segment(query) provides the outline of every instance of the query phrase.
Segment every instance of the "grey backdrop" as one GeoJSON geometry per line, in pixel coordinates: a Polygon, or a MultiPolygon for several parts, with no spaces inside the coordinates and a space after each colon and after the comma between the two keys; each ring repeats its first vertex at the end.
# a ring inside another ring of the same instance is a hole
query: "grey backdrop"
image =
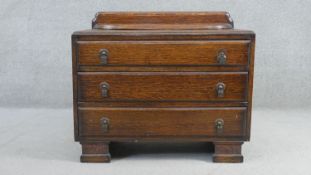
{"type": "Polygon", "coordinates": [[[114,11],[227,11],[231,13],[237,28],[254,30],[257,34],[254,88],[254,106],[279,108],[284,107],[311,107],[311,69],[311,36],[310,32],[311,26],[311,0],[281,0],[277,1],[265,0],[234,0],[156,0],[152,1],[140,0],[104,0],[100,1],[68,0],[1,0],[0,7],[0,106],[11,107],[71,107],[72,97],[71,68],[71,51],[70,34],[76,30],[87,29],[91,28],[91,20],[96,12],[105,10],[114,11]]]}

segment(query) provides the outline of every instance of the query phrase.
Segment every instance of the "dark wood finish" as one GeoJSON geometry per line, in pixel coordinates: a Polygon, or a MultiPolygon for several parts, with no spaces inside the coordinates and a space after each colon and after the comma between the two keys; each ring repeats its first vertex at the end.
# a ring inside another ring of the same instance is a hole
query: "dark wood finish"
{"type": "Polygon", "coordinates": [[[236,40],[250,40],[256,34],[252,31],[246,30],[234,30],[230,29],[230,30],[225,29],[221,30],[108,30],[92,29],[90,30],[77,31],[72,34],[75,36],[79,36],[79,41],[166,41],[164,40],[171,41],[190,40],[194,41],[201,40],[229,40],[227,41],[236,40]]]}
{"type": "Polygon", "coordinates": [[[100,12],[93,21],[93,29],[75,32],[72,36],[73,88],[75,140],[80,142],[82,146],[81,162],[110,162],[109,143],[114,142],[212,142],[215,146],[214,162],[242,162],[241,145],[250,139],[252,96],[254,69],[255,35],[253,31],[233,29],[233,23],[228,13],[224,12],[112,12],[104,13],[100,12]],[[224,95],[221,87],[221,83],[225,84],[224,95]],[[223,50],[226,57],[220,54],[223,50]]]}
{"type": "Polygon", "coordinates": [[[215,152],[213,156],[213,161],[215,162],[219,162],[238,163],[243,162],[243,157],[241,153],[241,144],[242,146],[243,142],[214,142],[215,150],[215,152]]]}
{"type": "Polygon", "coordinates": [[[85,66],[81,65],[80,67],[79,65],[79,71],[82,72],[218,72],[222,71],[227,72],[244,72],[248,71],[248,67],[246,66],[225,66],[217,65],[201,66],[203,65],[191,66],[186,65],[184,66],[85,66]]]}
{"type": "Polygon", "coordinates": [[[79,41],[183,41],[188,40],[195,41],[218,40],[226,40],[230,41],[235,40],[251,40],[255,36],[254,32],[246,30],[146,30],[104,30],[92,29],[94,30],[89,30],[74,32],[73,35],[79,37],[79,41]]]}
{"type": "Polygon", "coordinates": [[[110,162],[111,158],[111,156],[109,152],[109,142],[97,142],[92,143],[81,143],[82,147],[82,154],[80,158],[80,161],[83,162],[110,162]]]}
{"type": "MultiPolygon", "coordinates": [[[[77,95],[78,90],[77,79],[78,78],[77,73],[77,37],[73,35],[72,36],[72,70],[73,94],[73,110],[74,124],[74,128],[78,128],[78,117],[77,113],[78,103],[77,95]]],[[[79,134],[77,129],[75,129],[74,132],[74,137],[75,141],[78,141],[79,139],[79,134]]]]}
{"type": "Polygon", "coordinates": [[[246,93],[247,73],[215,73],[196,72],[198,73],[187,72],[183,73],[179,72],[168,72],[164,73],[158,72],[124,72],[126,73],[116,72],[112,73],[108,72],[104,73],[104,72],[99,73],[79,73],[79,88],[78,97],[79,101],[89,102],[93,102],[113,100],[120,100],[124,101],[129,100],[136,101],[134,100],[155,101],[246,101],[246,93]],[[224,97],[218,97],[216,91],[216,84],[222,81],[226,86],[224,97]],[[107,97],[102,97],[100,85],[103,82],[107,82],[110,87],[107,97]]]}
{"type": "Polygon", "coordinates": [[[140,137],[157,136],[190,136],[194,135],[199,136],[217,136],[221,137],[228,136],[244,136],[244,119],[246,112],[246,108],[79,108],[80,124],[80,136],[87,136],[123,137],[134,136],[140,137]],[[214,123],[217,119],[221,119],[225,121],[223,132],[218,134],[214,123]],[[106,116],[109,120],[109,128],[108,132],[103,132],[100,120],[106,116]]]}
{"type": "Polygon", "coordinates": [[[246,107],[248,106],[248,102],[231,102],[225,101],[227,102],[215,101],[209,101],[211,102],[205,101],[160,101],[109,101],[104,101],[102,102],[78,102],[79,107],[144,107],[155,108],[164,107],[168,108],[183,107],[190,107],[188,106],[195,107],[246,107]]]}
{"type": "Polygon", "coordinates": [[[233,22],[228,12],[181,12],[177,13],[173,12],[99,12],[93,20],[92,27],[95,29],[105,29],[109,30],[114,29],[143,29],[147,30],[164,29],[221,29],[229,29],[233,28],[233,22]]]}
{"type": "Polygon", "coordinates": [[[199,66],[207,65],[230,66],[246,66],[248,63],[248,56],[249,40],[240,40],[238,41],[161,41],[142,41],[101,41],[102,42],[94,41],[82,41],[78,42],[79,48],[79,59],[78,61],[80,65],[100,65],[104,66],[119,65],[143,65],[147,66],[154,65],[201,65],[199,66]],[[99,53],[100,49],[105,49],[109,52],[108,63],[104,65],[100,64],[99,53]],[[227,57],[226,63],[222,65],[217,62],[217,56],[220,50],[225,50],[227,57]]]}
{"type": "Polygon", "coordinates": [[[248,104],[249,102],[248,109],[248,113],[246,121],[248,127],[247,128],[247,136],[246,140],[249,141],[250,139],[251,122],[252,104],[253,84],[254,70],[255,52],[255,35],[253,35],[251,39],[251,42],[249,54],[250,58],[249,63],[249,68],[248,75],[249,73],[248,82],[248,104]]]}

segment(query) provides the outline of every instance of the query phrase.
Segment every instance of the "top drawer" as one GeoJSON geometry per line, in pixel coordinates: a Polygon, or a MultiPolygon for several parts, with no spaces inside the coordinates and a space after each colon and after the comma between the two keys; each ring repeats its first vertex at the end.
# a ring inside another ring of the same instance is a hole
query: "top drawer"
{"type": "Polygon", "coordinates": [[[78,41],[78,64],[88,66],[111,66],[115,65],[150,66],[180,65],[207,66],[211,65],[218,66],[246,66],[248,63],[248,54],[250,41],[246,40],[240,40],[236,41],[78,41]]]}

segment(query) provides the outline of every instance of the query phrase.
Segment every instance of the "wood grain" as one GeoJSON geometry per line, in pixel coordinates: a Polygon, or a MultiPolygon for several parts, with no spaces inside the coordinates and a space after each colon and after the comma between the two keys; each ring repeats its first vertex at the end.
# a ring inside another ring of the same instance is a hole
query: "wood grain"
{"type": "Polygon", "coordinates": [[[97,72],[89,73],[85,72],[83,73],[79,73],[79,86],[78,99],[82,102],[94,102],[114,100],[151,101],[246,101],[247,93],[246,94],[247,86],[247,73],[242,72],[228,73],[217,73],[195,72],[114,72],[105,72],[95,73],[97,72]],[[224,83],[226,86],[224,97],[218,97],[216,91],[216,85],[220,82],[224,83]],[[110,86],[108,94],[108,97],[102,97],[100,85],[103,82],[107,82],[110,86]]]}
{"type": "Polygon", "coordinates": [[[97,163],[110,162],[111,158],[111,156],[109,152],[109,142],[92,142],[90,143],[84,142],[81,143],[82,147],[82,154],[80,157],[80,161],[83,162],[90,162],[97,163]]]}
{"type": "Polygon", "coordinates": [[[248,64],[248,50],[249,40],[240,40],[238,41],[161,41],[137,41],[133,42],[129,41],[82,41],[78,42],[79,48],[79,57],[78,61],[79,65],[101,65],[99,55],[100,50],[105,49],[109,51],[108,64],[102,65],[106,67],[113,65],[143,65],[147,66],[154,65],[201,65],[199,66],[207,65],[230,66],[239,66],[248,64]],[[222,50],[226,50],[227,59],[226,64],[220,65],[217,61],[217,55],[222,50]]]}
{"type": "Polygon", "coordinates": [[[104,30],[95,29],[91,30],[86,30],[74,32],[73,35],[79,37],[79,41],[183,41],[187,40],[191,41],[222,40],[229,40],[227,41],[236,40],[251,40],[255,36],[254,32],[247,30],[198,30],[142,30],[104,30]]]}
{"type": "Polygon", "coordinates": [[[95,29],[104,29],[108,30],[125,29],[140,29],[149,30],[168,29],[172,29],[176,30],[181,29],[229,29],[233,28],[233,22],[230,17],[229,13],[225,12],[98,12],[93,20],[92,27],[95,29]]]}
{"type": "Polygon", "coordinates": [[[214,142],[215,150],[215,152],[213,156],[213,160],[214,162],[223,163],[239,163],[243,162],[243,157],[241,153],[241,147],[243,143],[244,142],[236,142],[225,141],[221,142],[214,142]]]}
{"type": "Polygon", "coordinates": [[[255,47],[255,33],[251,31],[233,29],[233,22],[228,13],[223,12],[99,12],[93,22],[93,29],[75,32],[72,34],[73,100],[75,140],[80,142],[82,146],[81,162],[110,162],[109,142],[189,142],[213,142],[215,146],[214,162],[242,162],[241,145],[250,139],[255,47]],[[226,87],[224,97],[218,97],[216,91],[216,85],[219,81],[225,83],[226,87]],[[101,49],[108,49],[108,64],[100,64],[99,53],[101,49]],[[227,57],[226,64],[218,64],[217,55],[220,50],[225,50],[227,57]],[[216,132],[215,119],[223,119],[225,123],[223,133],[216,132]],[[108,97],[102,97],[100,85],[103,81],[109,84],[108,97]],[[100,120],[103,116],[109,119],[109,127],[108,132],[103,132],[100,120]]]}
{"type": "Polygon", "coordinates": [[[77,112],[78,104],[78,87],[77,83],[78,78],[77,71],[78,71],[77,64],[77,37],[73,35],[71,38],[72,46],[72,79],[73,87],[72,85],[73,91],[73,110],[74,128],[74,137],[75,141],[78,141],[79,139],[79,134],[77,129],[75,128],[78,128],[78,116],[77,112]]]}
{"type": "Polygon", "coordinates": [[[246,108],[79,108],[80,124],[80,132],[81,136],[101,136],[105,137],[114,136],[118,137],[135,136],[139,137],[144,136],[146,137],[151,136],[190,136],[194,135],[199,136],[217,136],[221,137],[226,136],[240,136],[244,135],[244,129],[243,122],[246,112],[246,108]],[[100,120],[103,116],[109,119],[109,132],[102,132],[100,120]],[[222,133],[218,134],[215,127],[215,119],[224,119],[224,129],[222,133]]]}
{"type": "Polygon", "coordinates": [[[162,102],[156,101],[134,101],[136,102],[130,101],[105,101],[101,102],[78,102],[78,106],[81,107],[156,107],[154,108],[163,107],[174,107],[172,108],[179,107],[246,107],[248,106],[248,102],[234,102],[223,101],[225,102],[219,101],[194,101],[160,101],[162,102]]]}
{"type": "Polygon", "coordinates": [[[213,65],[204,66],[200,65],[192,66],[187,65],[183,66],[167,66],[169,65],[163,66],[146,66],[142,65],[138,66],[129,65],[125,66],[91,66],[86,66],[80,65],[79,67],[79,71],[82,72],[247,72],[248,70],[248,66],[244,65],[238,66],[233,66],[225,65],[227,66],[213,65]]]}

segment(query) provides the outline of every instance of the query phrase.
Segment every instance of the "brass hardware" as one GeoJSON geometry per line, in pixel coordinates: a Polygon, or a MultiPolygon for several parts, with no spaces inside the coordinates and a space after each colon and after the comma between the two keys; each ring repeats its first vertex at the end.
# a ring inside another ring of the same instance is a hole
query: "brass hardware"
{"type": "Polygon", "coordinates": [[[110,87],[108,83],[107,82],[103,82],[100,84],[101,92],[102,97],[108,97],[109,87],[110,87]]]}
{"type": "Polygon", "coordinates": [[[226,13],[226,17],[227,15],[228,20],[232,26],[233,29],[234,27],[234,23],[232,18],[230,14],[228,13],[226,13]]]}
{"type": "Polygon", "coordinates": [[[216,119],[215,124],[216,132],[218,133],[222,133],[224,128],[224,120],[222,119],[216,119]]]}
{"type": "Polygon", "coordinates": [[[105,117],[102,117],[100,120],[101,127],[103,132],[108,132],[109,126],[109,119],[105,117]]]}
{"type": "Polygon", "coordinates": [[[216,85],[216,89],[217,97],[224,97],[225,88],[225,84],[221,82],[216,85]]]}
{"type": "Polygon", "coordinates": [[[226,64],[227,56],[226,55],[226,51],[223,49],[219,51],[217,56],[217,60],[219,64],[226,64]]]}
{"type": "Polygon", "coordinates": [[[107,64],[108,62],[108,57],[109,53],[107,49],[103,49],[101,50],[100,51],[99,56],[101,64],[107,64]]]}

